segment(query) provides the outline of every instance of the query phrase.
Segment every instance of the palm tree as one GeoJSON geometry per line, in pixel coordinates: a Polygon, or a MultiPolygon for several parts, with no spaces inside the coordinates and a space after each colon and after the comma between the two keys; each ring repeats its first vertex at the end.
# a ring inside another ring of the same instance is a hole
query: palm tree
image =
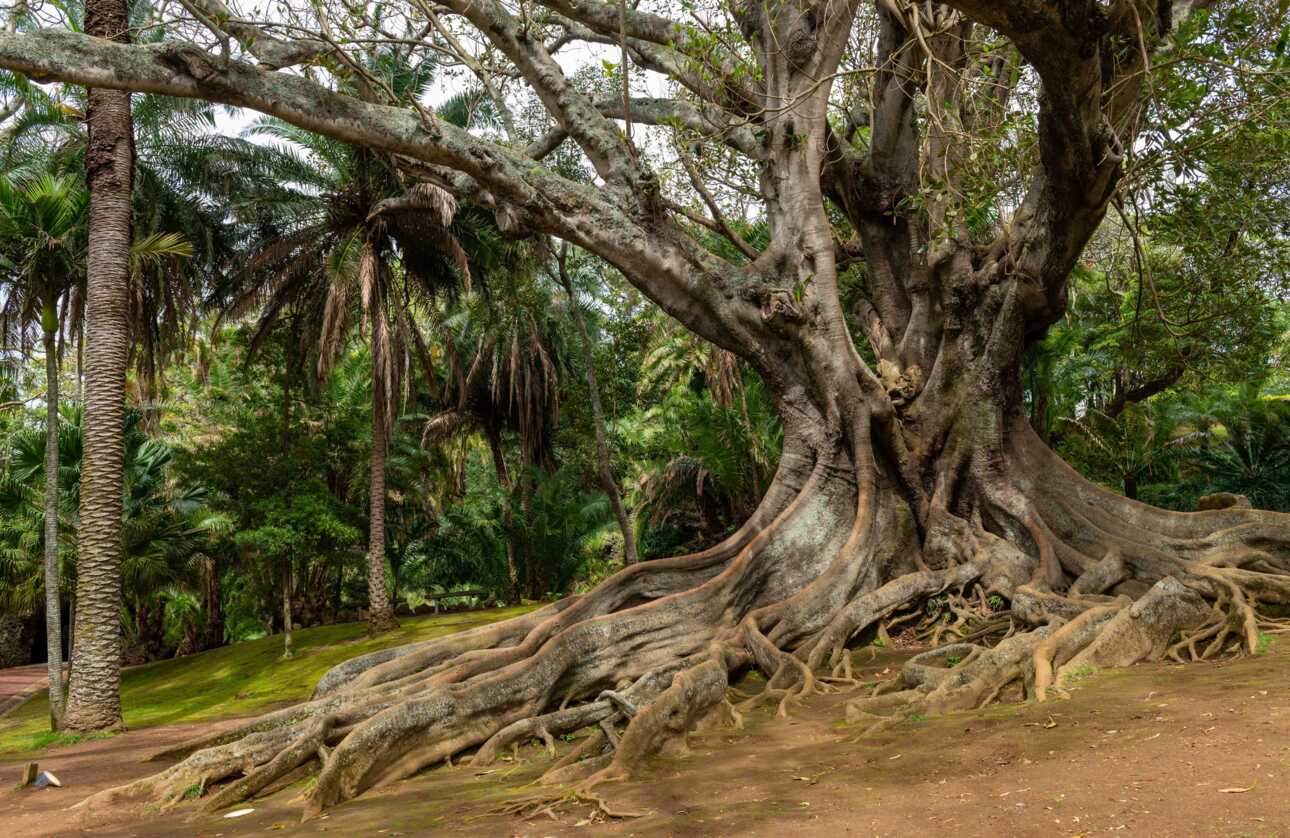
{"type": "MultiPolygon", "coordinates": [[[[123,514],[123,612],[136,644],[146,659],[154,659],[161,651],[162,625],[166,604],[178,586],[194,587],[197,561],[211,538],[224,534],[230,526],[224,516],[207,509],[205,489],[170,480],[172,449],[142,432],[142,413],[132,410],[127,413],[123,458],[125,492],[123,514]]],[[[6,472],[0,476],[0,510],[6,522],[0,528],[0,575],[16,606],[35,599],[41,581],[23,561],[40,538],[37,518],[42,507],[36,490],[46,471],[42,455],[43,435],[34,428],[23,428],[11,435],[6,472]]],[[[58,506],[64,532],[74,534],[59,545],[65,579],[76,572],[77,519],[83,458],[84,412],[75,404],[64,406],[60,428],[58,480],[63,489],[58,506]]]]}
{"type": "MultiPolygon", "coordinates": [[[[130,347],[130,331],[127,307],[132,233],[132,185],[135,160],[130,94],[122,91],[90,89],[86,109],[88,132],[85,165],[90,198],[86,303],[85,430],[78,540],[77,610],[75,624],[78,654],[73,658],[65,725],[74,730],[96,730],[121,726],[119,685],[121,638],[120,621],[122,545],[123,441],[125,414],[125,383],[130,347]]],[[[85,33],[108,40],[127,41],[131,30],[127,0],[85,0],[85,33]]]]}
{"type": "MultiPolygon", "coordinates": [[[[564,326],[548,304],[550,289],[533,276],[516,272],[508,285],[489,296],[478,296],[447,315],[439,325],[444,355],[442,409],[427,421],[423,438],[441,440],[477,433],[487,441],[499,484],[509,495],[518,495],[524,516],[531,516],[532,468],[554,471],[553,433],[558,421],[561,373],[564,363],[564,326]],[[517,470],[507,466],[502,444],[505,431],[515,433],[521,459],[517,470]]],[[[526,587],[529,597],[538,598],[547,591],[539,569],[528,554],[530,545],[519,539],[509,504],[503,507],[504,527],[512,534],[507,544],[509,569],[515,597],[526,587]]],[[[512,264],[523,264],[517,255],[512,264]]]]}
{"type": "Polygon", "coordinates": [[[44,552],[45,596],[51,724],[56,731],[62,724],[63,709],[61,609],[58,558],[58,474],[59,452],[58,429],[59,389],[58,346],[60,303],[65,313],[69,290],[77,285],[85,228],[85,192],[74,179],[45,175],[20,185],[0,177],[0,276],[5,296],[0,312],[6,347],[12,338],[23,344],[31,327],[38,323],[44,349],[46,374],[44,452],[44,552]]]}
{"type": "MultiPolygon", "coordinates": [[[[74,726],[90,730],[119,724],[118,665],[119,634],[113,627],[119,605],[121,440],[127,366],[133,362],[139,373],[140,399],[151,400],[163,358],[183,333],[182,317],[191,314],[191,266],[214,265],[227,251],[221,208],[190,199],[195,193],[185,178],[194,156],[181,137],[215,126],[212,106],[156,96],[139,96],[137,114],[146,139],[143,156],[136,153],[130,94],[62,85],[49,92],[11,74],[0,76],[11,118],[0,133],[5,168],[17,171],[84,171],[90,194],[89,270],[62,310],[68,338],[77,340],[77,395],[80,399],[82,376],[92,380],[85,401],[89,421],[85,520],[104,523],[87,529],[83,546],[90,598],[78,597],[90,635],[102,644],[75,666],[69,689],[74,726]],[[203,260],[187,260],[181,269],[179,257],[191,254],[190,241],[203,242],[203,260]],[[90,355],[90,369],[81,369],[82,349],[85,341],[98,346],[90,355]],[[141,242],[131,243],[136,220],[144,233],[141,242]]],[[[56,7],[68,28],[123,41],[134,30],[145,40],[160,40],[162,28],[146,26],[151,4],[121,0],[72,0],[56,7]]],[[[8,22],[14,29],[32,24],[25,15],[15,14],[8,22]]]]}
{"type": "MultiPolygon", "coordinates": [[[[135,239],[174,237],[189,242],[184,259],[152,257],[145,266],[133,262],[127,308],[136,400],[145,406],[154,399],[166,359],[184,345],[191,331],[197,290],[212,283],[232,255],[234,243],[225,205],[220,197],[227,173],[221,166],[224,139],[215,134],[217,108],[206,102],[148,94],[132,96],[131,115],[135,144],[132,191],[132,226],[135,239]]],[[[22,77],[0,71],[0,96],[11,101],[11,119],[0,128],[0,169],[35,176],[49,171],[86,176],[88,91],[80,86],[60,85],[45,89],[22,77]]],[[[86,291],[83,281],[70,297],[67,340],[77,341],[78,399],[86,291]]],[[[165,33],[160,26],[149,26],[150,2],[131,2],[130,23],[141,41],[159,42],[165,33]]],[[[64,26],[74,31],[84,31],[85,11],[83,0],[69,0],[58,5],[64,26]]]]}
{"type": "Polygon", "coordinates": [[[1210,426],[1212,444],[1201,447],[1191,465],[1198,471],[1196,478],[1206,493],[1225,492],[1246,496],[1256,508],[1284,511],[1290,510],[1290,402],[1259,397],[1256,392],[1243,392],[1224,407],[1222,420],[1210,426]]]}
{"type": "MultiPolygon", "coordinates": [[[[271,332],[284,325],[289,328],[297,365],[312,357],[319,378],[328,373],[351,334],[362,333],[371,352],[372,421],[368,563],[369,625],[376,632],[396,626],[386,580],[385,531],[385,456],[401,403],[410,395],[414,365],[430,371],[430,358],[417,317],[440,294],[469,284],[472,269],[461,239],[472,237],[453,221],[457,204],[446,192],[426,182],[404,187],[390,157],[307,133],[279,121],[265,119],[252,126],[252,134],[283,141],[273,148],[245,142],[229,149],[240,156],[245,183],[237,187],[242,199],[234,208],[244,222],[258,227],[258,236],[245,259],[246,266],[213,301],[231,318],[261,308],[252,344],[253,355],[271,332]]],[[[412,74],[403,81],[412,91],[424,84],[424,75],[412,74]]]]}
{"type": "Polygon", "coordinates": [[[1206,432],[1188,428],[1160,406],[1148,403],[1131,405],[1114,417],[1097,410],[1090,410],[1083,418],[1066,420],[1078,433],[1068,440],[1065,449],[1073,461],[1088,469],[1090,473],[1103,476],[1120,484],[1125,497],[1137,500],[1139,488],[1146,481],[1171,476],[1184,457],[1193,453],[1206,432]]]}

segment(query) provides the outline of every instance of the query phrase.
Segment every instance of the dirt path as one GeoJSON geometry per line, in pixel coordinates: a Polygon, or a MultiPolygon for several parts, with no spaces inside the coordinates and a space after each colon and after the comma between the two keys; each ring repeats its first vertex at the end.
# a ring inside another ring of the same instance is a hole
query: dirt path
{"type": "Polygon", "coordinates": [[[40,690],[46,682],[48,669],[47,664],[35,664],[26,666],[0,669],[0,718],[10,710],[20,705],[33,693],[40,690]]]}
{"type": "MultiPolygon", "coordinates": [[[[490,813],[501,804],[533,792],[520,786],[542,769],[541,748],[524,748],[519,763],[505,763],[480,776],[468,766],[430,772],[337,808],[321,820],[298,825],[297,788],[252,804],[256,812],[237,821],[205,816],[190,821],[130,807],[87,822],[61,809],[87,793],[156,768],[137,764],[138,757],[191,733],[193,728],[158,728],[68,748],[40,757],[68,783],[64,791],[10,792],[18,763],[0,764],[0,833],[7,837],[53,834],[231,836],[277,830],[284,834],[556,836],[573,835],[656,836],[905,836],[1089,836],[1099,834],[1170,836],[1290,836],[1290,644],[1281,643],[1257,658],[1185,667],[1149,665],[1091,676],[1066,701],[1006,706],[905,724],[868,739],[841,723],[843,698],[821,696],[796,709],[787,721],[755,713],[744,730],[717,730],[694,736],[691,755],[658,762],[642,780],[604,787],[605,796],[616,808],[648,812],[644,817],[601,822],[586,804],[567,807],[557,817],[528,820],[490,813]]],[[[869,671],[878,673],[895,662],[879,659],[869,671]]]]}

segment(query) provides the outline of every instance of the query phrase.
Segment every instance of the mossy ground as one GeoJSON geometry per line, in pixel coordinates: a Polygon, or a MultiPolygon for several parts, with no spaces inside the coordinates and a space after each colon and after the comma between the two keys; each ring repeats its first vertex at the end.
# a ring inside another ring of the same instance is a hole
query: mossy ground
{"type": "MultiPolygon", "coordinates": [[[[301,630],[293,634],[295,656],[283,661],[281,634],[184,657],[125,669],[122,679],[122,702],[126,727],[134,729],[251,714],[276,704],[295,702],[306,698],[324,671],[347,659],[367,652],[457,632],[522,614],[537,606],[525,606],[403,618],[399,629],[369,638],[365,623],[348,623],[301,630]]],[[[0,721],[0,753],[9,756],[54,745],[72,744],[76,739],[51,735],[48,730],[48,698],[41,692],[0,721]]]]}

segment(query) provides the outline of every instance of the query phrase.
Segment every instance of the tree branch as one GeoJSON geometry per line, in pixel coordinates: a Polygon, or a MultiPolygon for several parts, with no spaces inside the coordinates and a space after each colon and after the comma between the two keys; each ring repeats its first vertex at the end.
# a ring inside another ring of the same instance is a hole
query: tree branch
{"type": "Polygon", "coordinates": [[[523,214],[534,229],[564,239],[600,256],[623,272],[639,289],[694,332],[733,351],[748,353],[762,327],[757,307],[739,298],[731,284],[741,282],[740,270],[701,247],[663,217],[650,219],[654,227],[644,228],[613,192],[564,178],[513,149],[486,141],[443,121],[427,123],[409,109],[361,101],[297,75],[266,71],[241,61],[225,61],[189,43],[122,45],[56,29],[26,34],[0,34],[0,66],[42,81],[57,80],[69,83],[207,100],[261,111],[316,133],[460,172],[490,193],[493,203],[523,214]]]}

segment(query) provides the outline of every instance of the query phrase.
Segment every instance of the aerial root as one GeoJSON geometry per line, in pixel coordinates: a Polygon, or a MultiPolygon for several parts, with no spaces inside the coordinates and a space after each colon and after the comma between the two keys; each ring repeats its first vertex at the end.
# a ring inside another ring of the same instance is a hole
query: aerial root
{"type": "Polygon", "coordinates": [[[780,699],[776,712],[778,717],[785,718],[790,701],[811,694],[815,687],[815,676],[810,666],[795,654],[780,649],[768,639],[758,626],[754,618],[750,616],[741,626],[740,630],[744,637],[748,653],[762,671],[771,673],[763,690],[742,702],[736,708],[739,713],[746,713],[769,700],[780,699]],[[787,682],[782,688],[776,685],[782,681],[787,682]]]}
{"type": "Polygon", "coordinates": [[[593,808],[591,818],[593,822],[599,817],[606,819],[628,819],[646,816],[651,813],[625,810],[611,806],[607,800],[592,789],[580,785],[570,789],[536,795],[529,795],[502,805],[492,810],[496,814],[515,816],[526,820],[530,820],[545,816],[555,820],[560,810],[566,807],[581,804],[591,804],[593,808]]]}
{"type": "Polygon", "coordinates": [[[621,737],[612,730],[612,719],[623,715],[615,708],[600,719],[600,727],[538,779],[543,784],[561,783],[583,777],[571,790],[529,797],[508,804],[499,811],[527,818],[553,814],[562,805],[591,802],[605,817],[616,818],[638,817],[647,813],[622,811],[613,808],[593,790],[601,784],[630,777],[648,757],[667,751],[686,752],[688,733],[705,722],[716,721],[740,725],[743,717],[726,701],[727,663],[719,658],[704,661],[675,673],[671,685],[633,715],[621,737]]]}
{"type": "Polygon", "coordinates": [[[553,735],[563,735],[600,722],[616,714],[616,710],[607,699],[593,702],[514,722],[489,738],[479,749],[471,760],[472,766],[487,766],[495,761],[500,751],[537,736],[542,739],[550,751],[554,750],[553,735]]]}
{"type": "Polygon", "coordinates": [[[1028,661],[1035,647],[1052,632],[1047,626],[1011,637],[990,649],[964,643],[925,652],[909,660],[893,685],[897,690],[847,702],[848,723],[868,723],[861,735],[868,735],[898,722],[911,715],[930,715],[976,708],[993,700],[1010,684],[1026,675],[1028,661]]]}

